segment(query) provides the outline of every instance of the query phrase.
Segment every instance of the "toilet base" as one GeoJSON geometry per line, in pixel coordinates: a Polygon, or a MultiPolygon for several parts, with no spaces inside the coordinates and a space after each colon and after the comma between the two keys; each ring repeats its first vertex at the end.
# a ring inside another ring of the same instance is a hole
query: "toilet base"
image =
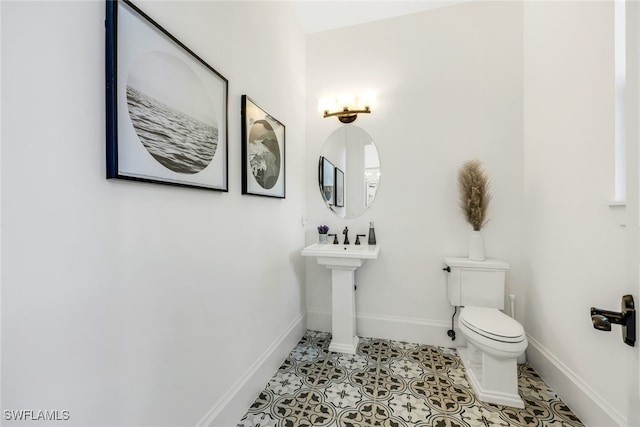
{"type": "Polygon", "coordinates": [[[524,402],[518,393],[518,385],[517,358],[497,358],[481,351],[474,347],[469,342],[467,347],[458,348],[459,354],[466,371],[467,377],[476,395],[477,399],[484,402],[519,408],[524,408],[524,402]]]}

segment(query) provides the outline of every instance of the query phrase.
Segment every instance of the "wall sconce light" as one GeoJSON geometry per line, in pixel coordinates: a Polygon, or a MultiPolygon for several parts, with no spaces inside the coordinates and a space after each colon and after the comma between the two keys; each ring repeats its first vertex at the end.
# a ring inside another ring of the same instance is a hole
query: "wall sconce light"
{"type": "Polygon", "coordinates": [[[375,95],[369,93],[365,93],[358,96],[350,94],[342,94],[338,96],[328,97],[321,98],[319,102],[319,109],[324,118],[331,117],[337,117],[340,122],[345,123],[351,123],[356,120],[358,113],[371,113],[371,109],[375,101],[375,95]]]}

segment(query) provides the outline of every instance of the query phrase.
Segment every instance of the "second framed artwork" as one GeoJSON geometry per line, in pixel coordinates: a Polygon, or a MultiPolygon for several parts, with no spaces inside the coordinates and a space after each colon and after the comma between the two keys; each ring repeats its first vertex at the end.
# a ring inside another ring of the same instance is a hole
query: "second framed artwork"
{"type": "Polygon", "coordinates": [[[242,194],[247,194],[279,198],[285,198],[285,126],[259,106],[247,95],[243,95],[241,100],[242,106],[242,194]]]}

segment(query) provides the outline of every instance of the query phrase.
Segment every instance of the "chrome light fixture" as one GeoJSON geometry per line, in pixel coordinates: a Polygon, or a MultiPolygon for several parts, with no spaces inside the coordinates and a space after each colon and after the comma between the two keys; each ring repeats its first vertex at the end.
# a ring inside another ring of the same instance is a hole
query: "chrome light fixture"
{"type": "Polygon", "coordinates": [[[324,118],[331,117],[337,117],[340,122],[345,123],[351,123],[356,120],[358,114],[363,113],[371,113],[371,109],[375,101],[375,96],[370,93],[365,93],[358,96],[347,94],[342,94],[338,96],[325,97],[319,100],[319,109],[324,118]]]}

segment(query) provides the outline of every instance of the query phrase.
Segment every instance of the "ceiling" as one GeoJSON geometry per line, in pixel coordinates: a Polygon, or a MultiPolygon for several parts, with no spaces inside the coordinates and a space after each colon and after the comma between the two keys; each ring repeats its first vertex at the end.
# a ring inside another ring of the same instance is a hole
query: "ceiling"
{"type": "Polygon", "coordinates": [[[356,0],[345,1],[329,0],[294,0],[293,5],[304,32],[310,34],[339,28],[369,22],[415,13],[465,2],[471,0],[384,0],[378,1],[356,0]]]}

